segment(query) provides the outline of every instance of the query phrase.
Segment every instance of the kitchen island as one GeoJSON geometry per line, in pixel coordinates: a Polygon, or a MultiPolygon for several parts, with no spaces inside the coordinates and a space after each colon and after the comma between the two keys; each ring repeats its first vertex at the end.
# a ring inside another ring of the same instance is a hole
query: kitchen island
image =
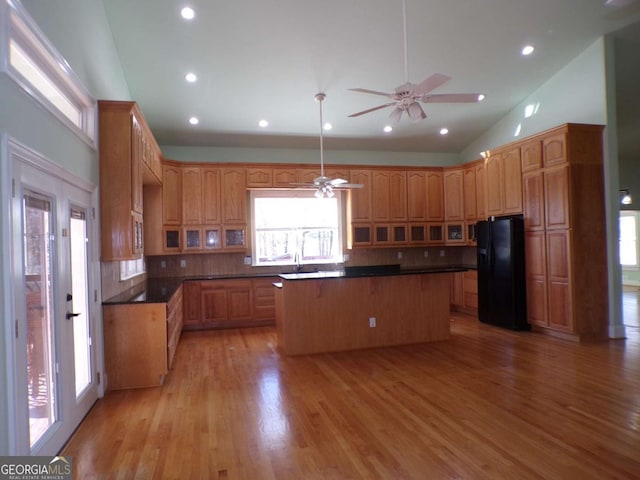
{"type": "Polygon", "coordinates": [[[279,349],[285,354],[294,355],[439,341],[449,339],[450,295],[450,272],[465,271],[463,268],[445,267],[413,270],[387,269],[362,269],[349,272],[324,272],[280,275],[281,282],[276,283],[276,320],[279,349]]]}

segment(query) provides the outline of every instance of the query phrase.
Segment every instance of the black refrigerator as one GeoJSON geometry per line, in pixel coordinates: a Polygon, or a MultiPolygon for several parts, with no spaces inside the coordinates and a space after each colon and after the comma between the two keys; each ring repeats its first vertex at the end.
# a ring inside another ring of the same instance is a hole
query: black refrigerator
{"type": "Polygon", "coordinates": [[[478,308],[479,320],[485,323],[516,330],[526,330],[530,328],[527,321],[524,244],[524,222],[522,215],[502,217],[492,217],[486,221],[477,222],[478,308]]]}

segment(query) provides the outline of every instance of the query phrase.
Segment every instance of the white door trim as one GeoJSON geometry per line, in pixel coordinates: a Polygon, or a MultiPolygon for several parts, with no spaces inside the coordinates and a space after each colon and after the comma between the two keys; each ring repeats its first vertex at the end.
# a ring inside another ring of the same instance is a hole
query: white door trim
{"type": "MultiPolygon", "coordinates": [[[[21,307],[15,304],[15,278],[17,271],[14,252],[14,201],[19,189],[19,181],[16,177],[23,166],[30,167],[51,178],[52,177],[86,192],[91,198],[90,212],[91,218],[87,221],[92,241],[88,252],[89,258],[89,281],[94,290],[90,303],[91,314],[95,320],[95,357],[97,373],[104,379],[104,361],[102,327],[100,259],[100,237],[98,209],[98,189],[93,183],[81,178],[14,139],[3,133],[0,139],[2,165],[0,165],[2,182],[0,188],[4,210],[1,221],[3,263],[4,305],[4,318],[12,320],[4,322],[4,336],[7,386],[6,397],[6,412],[9,448],[9,455],[22,455],[30,453],[24,450],[24,440],[20,432],[24,427],[17,415],[22,388],[16,374],[18,352],[15,340],[16,327],[21,307]]],[[[98,396],[102,397],[105,391],[101,383],[98,387],[98,396]]],[[[45,184],[41,190],[49,190],[45,184]]]]}

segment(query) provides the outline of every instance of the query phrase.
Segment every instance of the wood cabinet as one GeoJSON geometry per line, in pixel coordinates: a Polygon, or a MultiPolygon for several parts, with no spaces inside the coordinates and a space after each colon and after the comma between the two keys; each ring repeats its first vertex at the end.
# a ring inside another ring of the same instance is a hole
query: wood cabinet
{"type": "Polygon", "coordinates": [[[477,210],[477,192],[476,169],[474,164],[467,164],[463,170],[463,185],[464,207],[464,215],[466,220],[470,221],[478,219],[477,210]]]}
{"type": "Polygon", "coordinates": [[[202,193],[202,220],[205,225],[216,225],[221,223],[221,188],[220,169],[213,167],[202,167],[201,173],[202,193]]]}
{"type": "Polygon", "coordinates": [[[542,142],[539,138],[535,138],[534,140],[526,142],[521,146],[521,157],[522,173],[538,170],[542,167],[542,142]]]}
{"type": "Polygon", "coordinates": [[[291,168],[273,168],[272,171],[273,183],[273,187],[278,187],[291,188],[292,184],[297,183],[297,177],[296,170],[291,168]]]}
{"type": "Polygon", "coordinates": [[[602,127],[586,125],[566,125],[538,135],[523,146],[522,166],[523,202],[525,221],[525,247],[527,282],[527,305],[529,322],[543,331],[565,333],[581,339],[607,337],[608,298],[603,174],[602,167],[602,127]]]}
{"type": "Polygon", "coordinates": [[[187,281],[183,283],[183,301],[184,323],[184,329],[189,329],[193,327],[197,327],[201,322],[201,312],[200,289],[200,281],[187,281]]]}
{"type": "Polygon", "coordinates": [[[249,167],[246,174],[247,176],[247,188],[266,188],[273,187],[273,173],[271,167],[249,167]]]}
{"type": "Polygon", "coordinates": [[[536,171],[529,171],[523,174],[522,183],[523,194],[524,224],[525,230],[545,230],[545,215],[544,174],[540,169],[536,171]]]}
{"type": "Polygon", "coordinates": [[[545,223],[547,230],[556,229],[565,229],[570,227],[569,196],[569,166],[565,166],[555,167],[544,170],[545,215],[545,223]]]}
{"type": "Polygon", "coordinates": [[[465,217],[464,212],[463,170],[459,167],[454,169],[445,169],[443,173],[444,185],[444,191],[445,221],[449,222],[454,221],[463,221],[465,217]]]}
{"type": "Polygon", "coordinates": [[[103,306],[104,330],[105,364],[107,379],[108,390],[158,386],[162,385],[164,378],[171,368],[183,326],[182,309],[183,303],[181,286],[167,303],[142,303],[107,305],[103,306]]]}
{"type": "MultiPolygon", "coordinates": [[[[166,253],[229,251],[247,251],[246,172],[246,167],[218,167],[189,164],[180,165],[174,162],[166,162],[163,166],[162,213],[162,231],[160,235],[163,243],[161,253],[166,253]]],[[[158,254],[156,248],[148,254],[158,254]]]]}
{"type": "Polygon", "coordinates": [[[246,169],[241,167],[235,168],[226,167],[221,169],[222,211],[222,224],[240,224],[242,225],[247,223],[246,201],[246,169]]]}
{"type": "Polygon", "coordinates": [[[407,199],[406,172],[400,171],[377,170],[372,173],[373,222],[404,221],[407,219],[407,199]]]}
{"type": "Polygon", "coordinates": [[[500,153],[493,154],[485,160],[486,182],[486,201],[487,216],[498,216],[502,215],[504,202],[503,197],[504,170],[503,166],[502,157],[500,153]]]}
{"type": "Polygon", "coordinates": [[[546,235],[544,231],[534,230],[529,231],[525,231],[525,262],[527,299],[527,310],[528,322],[531,324],[545,327],[549,325],[547,311],[547,272],[546,245],[546,235]]]}
{"type": "Polygon", "coordinates": [[[99,101],[100,185],[101,261],[131,260],[140,257],[143,251],[143,186],[146,177],[157,185],[159,181],[153,172],[145,173],[147,168],[144,161],[147,150],[152,146],[154,152],[160,151],[154,139],[149,134],[143,115],[134,102],[106,101],[99,101]]]}
{"type": "Polygon", "coordinates": [[[182,198],[181,204],[182,210],[182,225],[198,225],[203,223],[203,214],[202,210],[203,204],[202,171],[201,167],[181,167],[182,198]]]}
{"type": "Polygon", "coordinates": [[[483,220],[487,218],[486,199],[487,194],[486,179],[486,173],[484,161],[481,160],[476,163],[475,167],[476,193],[476,204],[477,220],[483,220]]]}
{"type": "Polygon", "coordinates": [[[182,172],[180,166],[172,163],[167,163],[162,166],[163,176],[163,188],[162,186],[163,196],[162,208],[163,214],[163,225],[181,225],[182,221],[182,172]]]}
{"type": "Polygon", "coordinates": [[[355,223],[362,222],[368,222],[372,221],[372,172],[369,170],[350,170],[351,182],[362,184],[363,188],[353,189],[349,191],[350,199],[349,204],[349,208],[351,215],[351,222],[355,223]]]}
{"type": "Polygon", "coordinates": [[[507,215],[518,214],[522,214],[522,177],[520,151],[520,147],[517,146],[502,153],[502,157],[504,174],[503,178],[504,184],[503,183],[504,197],[503,214],[507,215]]]}
{"type": "Polygon", "coordinates": [[[486,184],[487,216],[498,216],[516,214],[522,213],[522,169],[520,155],[520,146],[515,146],[507,150],[492,152],[491,156],[485,161],[486,178],[487,186],[486,184]]]}
{"type": "Polygon", "coordinates": [[[252,326],[273,324],[275,320],[275,297],[272,277],[247,279],[228,279],[185,282],[184,304],[185,318],[184,328],[188,330],[199,329],[224,328],[252,326]]]}
{"type": "Polygon", "coordinates": [[[450,299],[452,310],[473,315],[477,315],[478,303],[478,297],[477,274],[477,270],[469,270],[462,272],[457,272],[451,273],[450,290],[450,299]]]}
{"type": "Polygon", "coordinates": [[[130,119],[131,123],[131,152],[130,156],[131,168],[131,189],[132,211],[142,214],[143,210],[143,173],[142,150],[143,146],[142,133],[142,128],[139,121],[136,117],[136,114],[132,110],[130,119]]]}
{"type": "Polygon", "coordinates": [[[407,174],[407,220],[414,222],[423,222],[427,220],[427,179],[426,172],[422,171],[409,171],[407,174]]]}
{"type": "Polygon", "coordinates": [[[445,220],[444,209],[444,192],[443,175],[442,171],[436,171],[430,170],[426,172],[427,178],[427,222],[441,222],[445,220]]]}

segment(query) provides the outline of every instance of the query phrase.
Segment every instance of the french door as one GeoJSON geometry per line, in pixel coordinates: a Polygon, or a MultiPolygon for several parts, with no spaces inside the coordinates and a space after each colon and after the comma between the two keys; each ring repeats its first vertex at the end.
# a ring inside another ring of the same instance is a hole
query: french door
{"type": "Polygon", "coordinates": [[[96,329],[97,297],[91,268],[93,255],[93,217],[92,197],[89,186],[41,160],[35,163],[16,153],[12,158],[13,187],[12,216],[12,266],[15,324],[13,369],[15,408],[15,454],[54,455],[61,449],[98,397],[96,351],[96,329]]]}

